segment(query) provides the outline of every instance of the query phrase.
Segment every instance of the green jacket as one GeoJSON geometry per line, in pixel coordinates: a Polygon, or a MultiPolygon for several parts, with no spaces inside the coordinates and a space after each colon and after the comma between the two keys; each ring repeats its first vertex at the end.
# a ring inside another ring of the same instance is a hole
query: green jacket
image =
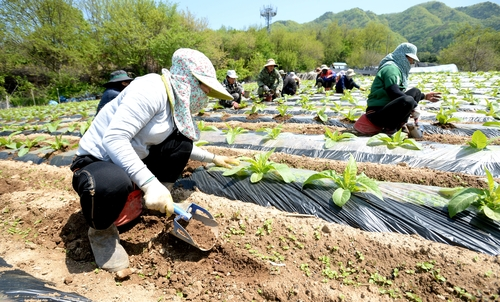
{"type": "Polygon", "coordinates": [[[395,84],[399,86],[402,91],[404,91],[406,87],[403,86],[402,81],[402,75],[400,70],[395,64],[387,65],[378,71],[373,82],[371,87],[371,91],[368,97],[367,104],[368,107],[375,106],[384,106],[392,101],[387,93],[385,89],[395,84]]]}
{"type": "Polygon", "coordinates": [[[271,90],[281,92],[283,88],[283,80],[276,67],[270,74],[265,67],[264,67],[259,74],[257,78],[257,83],[259,87],[263,86],[264,85],[268,86],[271,90]]]}

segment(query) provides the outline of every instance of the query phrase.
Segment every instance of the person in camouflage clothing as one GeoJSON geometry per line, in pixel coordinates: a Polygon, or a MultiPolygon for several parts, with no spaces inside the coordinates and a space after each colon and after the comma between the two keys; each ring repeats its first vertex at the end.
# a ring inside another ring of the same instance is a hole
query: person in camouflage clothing
{"type": "Polygon", "coordinates": [[[233,100],[219,100],[219,104],[226,108],[230,108],[239,109],[239,107],[244,90],[241,84],[237,80],[238,77],[235,70],[228,70],[227,72],[226,79],[222,82],[222,86],[227,90],[227,92],[233,96],[233,100]]]}
{"type": "Polygon", "coordinates": [[[281,93],[283,89],[283,80],[277,69],[274,68],[278,66],[273,59],[268,59],[264,67],[259,74],[257,78],[258,90],[257,92],[260,98],[266,97],[266,100],[269,100],[281,97],[281,93]]]}

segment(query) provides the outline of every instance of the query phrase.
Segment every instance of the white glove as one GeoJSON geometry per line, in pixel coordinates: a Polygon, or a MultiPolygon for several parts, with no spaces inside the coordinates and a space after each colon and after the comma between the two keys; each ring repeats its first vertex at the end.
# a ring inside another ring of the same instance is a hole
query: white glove
{"type": "Polygon", "coordinates": [[[239,160],[236,159],[231,157],[215,155],[215,156],[213,159],[213,163],[218,166],[227,168],[229,169],[233,167],[231,166],[237,166],[240,164],[239,160]]]}
{"type": "Polygon", "coordinates": [[[149,182],[141,187],[141,189],[145,194],[144,196],[146,208],[159,211],[166,214],[167,218],[173,214],[174,210],[174,206],[172,197],[169,190],[156,178],[155,178],[149,182]]]}

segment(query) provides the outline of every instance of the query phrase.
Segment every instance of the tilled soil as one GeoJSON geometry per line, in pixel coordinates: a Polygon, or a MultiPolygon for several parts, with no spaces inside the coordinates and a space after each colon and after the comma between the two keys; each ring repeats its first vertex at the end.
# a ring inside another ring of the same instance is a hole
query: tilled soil
{"type": "MultiPolygon", "coordinates": [[[[499,258],[452,246],[432,242],[419,237],[390,233],[371,233],[344,226],[326,222],[314,217],[289,213],[176,187],[172,192],[175,202],[195,203],[207,209],[217,223],[218,236],[213,248],[204,252],[180,240],[167,231],[171,221],[160,214],[145,210],[138,219],[119,228],[122,243],[130,257],[131,275],[122,279],[111,273],[96,269],[87,236],[88,228],[79,208],[78,197],[71,187],[71,173],[68,168],[0,160],[0,238],[0,257],[13,267],[0,267],[0,275],[10,270],[22,270],[45,282],[48,288],[81,295],[95,301],[380,301],[406,300],[411,301],[448,301],[471,300],[494,301],[500,294],[500,271],[499,258]]],[[[401,166],[385,167],[369,164],[360,165],[367,175],[384,175],[383,169],[406,179],[426,179],[431,183],[438,178],[446,185],[452,186],[452,176],[448,181],[448,174],[401,166]]],[[[278,154],[274,154],[273,161],[286,162],[299,168],[318,169],[342,169],[345,163],[278,154]]],[[[216,154],[239,155],[250,151],[217,148],[209,148],[216,154]]],[[[462,179],[480,186],[481,180],[461,174],[462,179]]],[[[191,162],[184,175],[202,163],[191,162]]],[[[204,236],[194,228],[189,230],[196,236],[204,236]]]]}

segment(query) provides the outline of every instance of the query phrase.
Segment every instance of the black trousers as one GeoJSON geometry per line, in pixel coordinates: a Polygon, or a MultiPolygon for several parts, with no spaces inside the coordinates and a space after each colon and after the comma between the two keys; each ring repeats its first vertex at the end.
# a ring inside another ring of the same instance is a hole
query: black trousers
{"type": "MultiPolygon", "coordinates": [[[[72,186],[79,196],[83,214],[88,224],[98,230],[107,228],[117,219],[125,204],[128,196],[133,190],[139,188],[133,183],[125,171],[113,163],[99,160],[92,156],[76,156],[70,168],[73,172],[72,186]]],[[[153,174],[162,182],[175,182],[182,172],[188,161],[193,147],[193,142],[176,130],[160,144],[151,147],[149,154],[143,161],[153,174]]]]}
{"type": "Polygon", "coordinates": [[[404,124],[407,123],[409,117],[412,111],[418,104],[418,103],[422,98],[422,92],[417,88],[413,88],[405,92],[405,95],[395,99],[384,106],[371,106],[366,109],[366,117],[375,125],[388,130],[400,130],[404,124]]]}

